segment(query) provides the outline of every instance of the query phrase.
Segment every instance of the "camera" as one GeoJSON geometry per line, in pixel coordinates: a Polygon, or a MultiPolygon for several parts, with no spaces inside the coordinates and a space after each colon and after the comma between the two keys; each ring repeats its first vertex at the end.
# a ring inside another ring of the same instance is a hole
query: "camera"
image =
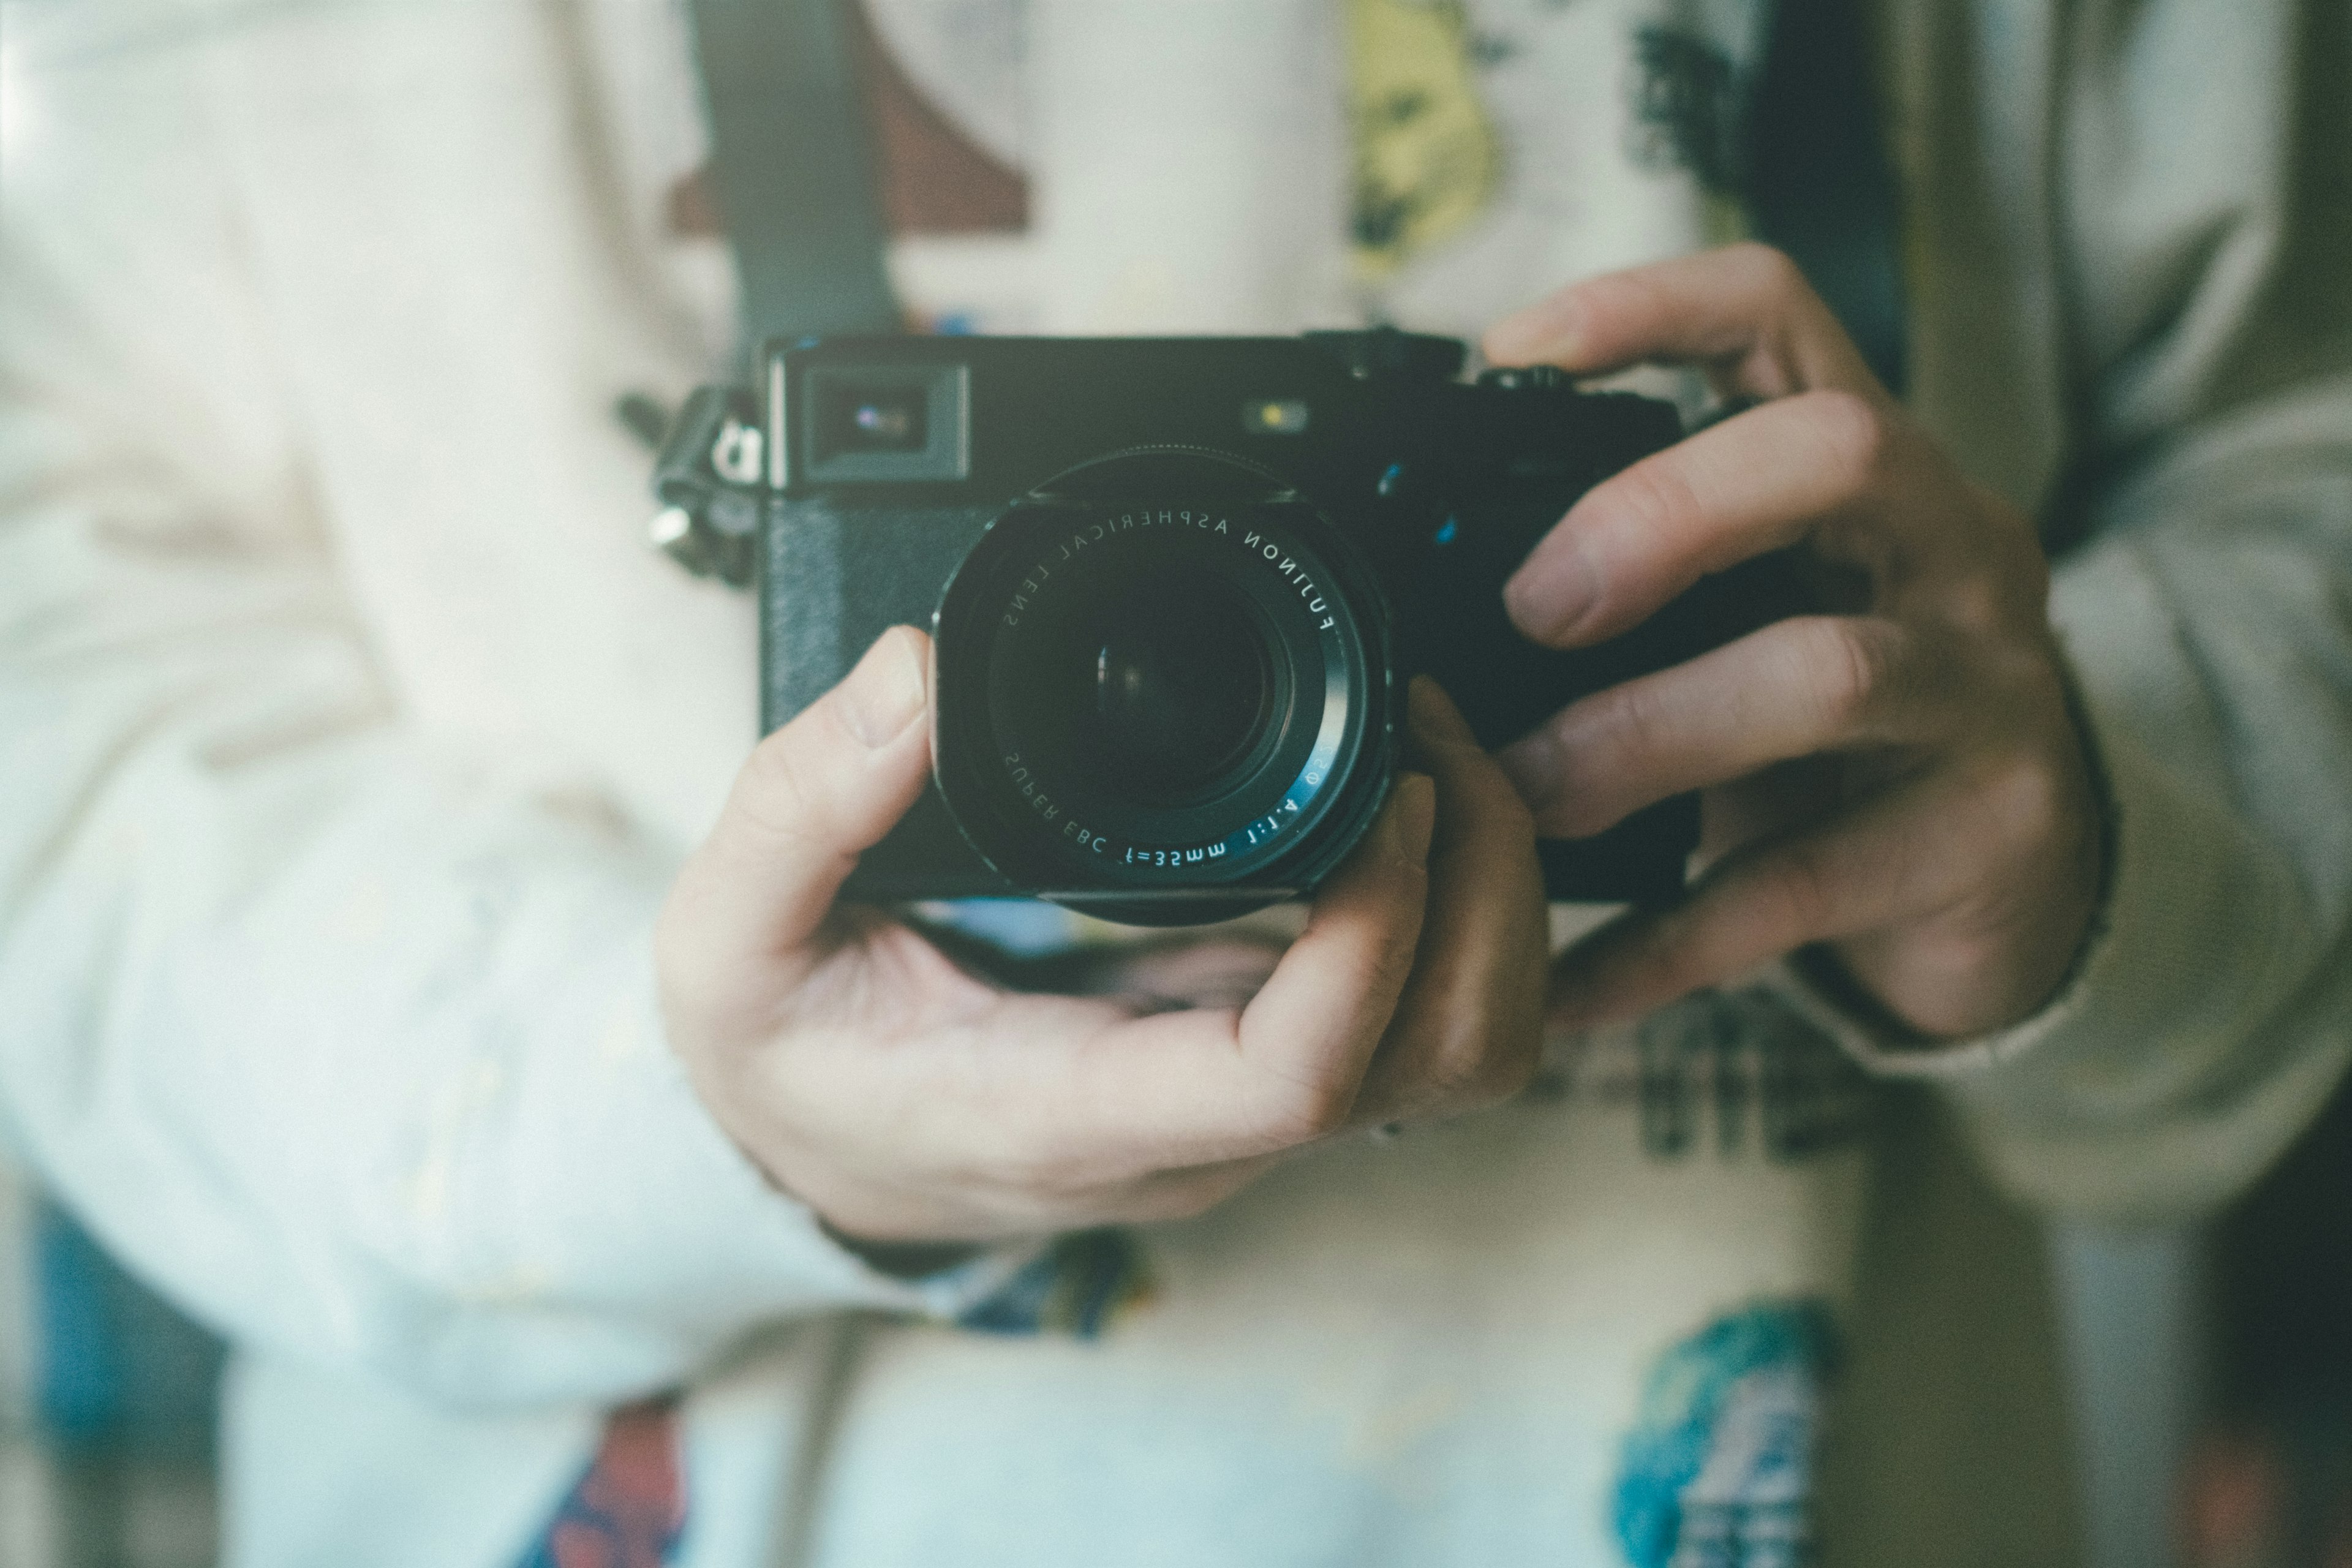
{"type": "MultiPolygon", "coordinates": [[[[1400,764],[1404,682],[1424,672],[1442,683],[1484,745],[1504,746],[1576,698],[1691,657],[1786,613],[1790,594],[1771,558],[1707,578],[1634,630],[1592,649],[1548,651],[1509,625],[1500,588],[1544,532],[1592,485],[1682,436],[1673,406],[1632,394],[1583,392],[1549,368],[1489,370],[1465,382],[1461,343],[1383,329],[1267,339],[827,338],[770,342],[755,358],[754,388],[702,388],[674,421],[656,473],[658,540],[690,567],[758,588],[763,729],[778,727],[824,694],[888,626],[928,625],[935,645],[934,780],[917,807],[854,871],[845,892],[865,901],[1029,895],[1132,925],[1198,924],[1311,892],[1361,838],[1400,764]]],[[[1698,829],[1695,796],[1654,805],[1591,839],[1539,845],[1553,900],[1653,902],[1676,894],[1698,829]]]]}

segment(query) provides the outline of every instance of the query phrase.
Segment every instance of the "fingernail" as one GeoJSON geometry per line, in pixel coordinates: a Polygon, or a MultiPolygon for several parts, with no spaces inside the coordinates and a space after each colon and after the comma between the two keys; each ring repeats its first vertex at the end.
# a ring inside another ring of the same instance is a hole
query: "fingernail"
{"type": "Polygon", "coordinates": [[[927,671],[918,638],[906,627],[895,627],[884,633],[860,660],[842,688],[844,719],[850,729],[868,748],[879,749],[905,731],[924,711],[927,695],[927,671]]]}
{"type": "Polygon", "coordinates": [[[1426,864],[1433,826],[1435,795],[1434,781],[1425,773],[1408,772],[1397,775],[1382,829],[1385,850],[1402,863],[1417,868],[1426,864]]]}
{"type": "Polygon", "coordinates": [[[1549,549],[1539,548],[1507,581],[1503,591],[1506,608],[1517,629],[1536,642],[1556,647],[1564,645],[1599,597],[1599,580],[1580,546],[1571,535],[1549,549]]]}
{"type": "Polygon", "coordinates": [[[1476,745],[1475,735],[1448,695],[1435,680],[1426,676],[1414,677],[1408,689],[1408,721],[1417,741],[1433,747],[1476,745]]]}
{"type": "Polygon", "coordinates": [[[1491,326],[1480,344],[1486,360],[1499,365],[1525,364],[1545,360],[1575,363],[1581,342],[1581,310],[1565,299],[1553,299],[1516,312],[1491,326]]]}

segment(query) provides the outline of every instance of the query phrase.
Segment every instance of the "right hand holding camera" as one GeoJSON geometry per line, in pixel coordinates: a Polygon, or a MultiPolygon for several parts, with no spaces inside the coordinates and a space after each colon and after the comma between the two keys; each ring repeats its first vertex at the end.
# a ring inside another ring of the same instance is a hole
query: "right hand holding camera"
{"type": "Polygon", "coordinates": [[[929,647],[920,632],[887,631],[837,688],[761,744],[742,772],[716,827],[680,872],[655,938],[668,1036],[715,1120],[771,1179],[848,1237],[880,1243],[991,1239],[1189,1215],[1228,1197],[1291,1150],[1351,1128],[1454,1114],[1509,1096],[1533,1071],[1539,1045],[1548,942],[1543,888],[1528,809],[1433,682],[1414,682],[1409,707],[1416,773],[1401,773],[1372,832],[1317,894],[1306,927],[1245,1005],[1169,1008],[1165,999],[1012,992],[961,968],[910,927],[834,900],[860,853],[881,839],[918,799],[930,775],[929,647]]]}

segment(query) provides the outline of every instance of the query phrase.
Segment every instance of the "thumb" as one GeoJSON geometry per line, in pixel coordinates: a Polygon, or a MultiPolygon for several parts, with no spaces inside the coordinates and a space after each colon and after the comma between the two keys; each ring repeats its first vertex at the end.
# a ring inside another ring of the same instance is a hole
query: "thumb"
{"type": "Polygon", "coordinates": [[[913,805],[929,779],[929,640],[911,626],[886,631],[840,684],[757,747],[739,775],[715,828],[682,870],[663,917],[663,949],[699,971],[724,975],[750,959],[772,980],[776,962],[792,960],[821,926],[858,857],[886,836],[913,805]]]}

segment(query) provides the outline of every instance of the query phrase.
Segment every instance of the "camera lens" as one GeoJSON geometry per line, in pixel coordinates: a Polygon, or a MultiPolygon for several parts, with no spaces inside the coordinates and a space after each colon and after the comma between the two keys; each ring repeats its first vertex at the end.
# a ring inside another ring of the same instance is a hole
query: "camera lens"
{"type": "Polygon", "coordinates": [[[1311,889],[1360,836],[1383,794],[1391,763],[1386,607],[1366,563],[1330,522],[1256,468],[1211,454],[1164,450],[1122,455],[1073,470],[1001,514],[958,569],[939,608],[936,774],[941,795],[971,847],[1015,885],[1109,918],[1155,925],[1213,920],[1311,889]]]}
{"type": "Polygon", "coordinates": [[[1104,776],[1113,786],[1139,801],[1171,806],[1196,800],[1217,784],[1263,736],[1272,718],[1275,689],[1269,638],[1248,602],[1228,581],[1192,571],[1133,584],[1108,602],[1099,645],[1094,649],[1093,742],[1104,776]]]}

